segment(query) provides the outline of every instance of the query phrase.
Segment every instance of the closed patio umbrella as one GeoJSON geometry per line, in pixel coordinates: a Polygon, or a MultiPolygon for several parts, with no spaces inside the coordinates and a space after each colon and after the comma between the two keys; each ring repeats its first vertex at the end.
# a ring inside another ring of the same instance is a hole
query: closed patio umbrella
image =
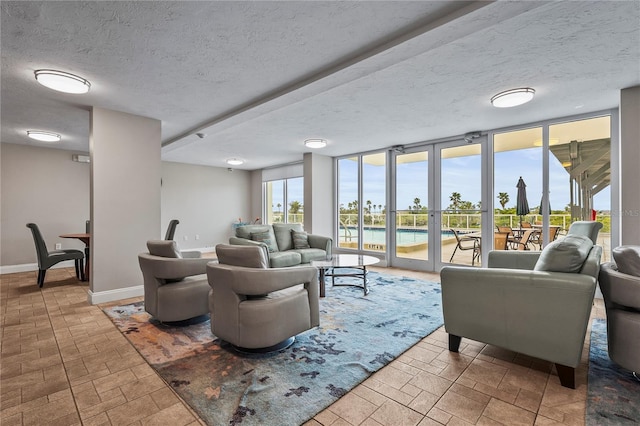
{"type": "Polygon", "coordinates": [[[530,213],[529,207],[526,194],[526,185],[521,176],[516,186],[517,188],[517,195],[516,214],[520,216],[520,228],[522,228],[522,217],[530,213]]]}

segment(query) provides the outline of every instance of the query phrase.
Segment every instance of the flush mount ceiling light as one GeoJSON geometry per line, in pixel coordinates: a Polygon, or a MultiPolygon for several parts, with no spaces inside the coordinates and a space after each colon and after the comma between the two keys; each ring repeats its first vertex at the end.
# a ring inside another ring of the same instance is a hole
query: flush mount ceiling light
{"type": "Polygon", "coordinates": [[[323,139],[306,139],[304,143],[306,147],[314,149],[324,148],[327,144],[327,142],[323,139]]]}
{"type": "Polygon", "coordinates": [[[532,100],[535,94],[535,90],[531,88],[518,88],[499,93],[491,98],[491,102],[494,107],[503,108],[518,106],[528,102],[532,100]]]}
{"type": "Polygon", "coordinates": [[[229,165],[237,166],[243,164],[244,162],[243,160],[235,158],[230,158],[232,159],[227,159],[226,162],[229,165]]]}
{"type": "Polygon", "coordinates": [[[91,86],[89,81],[81,77],[61,71],[46,69],[34,71],[36,80],[42,85],[51,89],[67,93],[78,94],[87,93],[91,86]]]}
{"type": "Polygon", "coordinates": [[[44,142],[57,142],[61,140],[61,136],[55,133],[43,131],[27,131],[27,136],[32,139],[44,142]]]}

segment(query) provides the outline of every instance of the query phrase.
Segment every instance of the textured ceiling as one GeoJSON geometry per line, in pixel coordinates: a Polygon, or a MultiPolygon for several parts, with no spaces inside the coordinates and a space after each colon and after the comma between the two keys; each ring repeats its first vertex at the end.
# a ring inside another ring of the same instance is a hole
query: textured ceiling
{"type": "Polygon", "coordinates": [[[164,160],[225,167],[224,159],[234,157],[245,159],[244,169],[255,169],[302,160],[305,138],[326,138],[330,144],[318,153],[335,156],[541,120],[616,107],[620,89],[640,84],[640,1],[515,2],[381,1],[371,2],[9,2],[2,1],[2,54],[1,97],[2,142],[46,146],[26,139],[26,129],[51,130],[64,136],[56,148],[88,152],[89,110],[95,106],[161,119],[164,160]],[[92,90],[86,95],[64,95],[35,84],[33,70],[50,67],[71,72],[91,80],[92,90]],[[537,94],[531,103],[508,110],[491,108],[489,98],[499,91],[522,86],[535,87],[537,94]],[[196,131],[207,134],[203,140],[195,136],[196,131]]]}

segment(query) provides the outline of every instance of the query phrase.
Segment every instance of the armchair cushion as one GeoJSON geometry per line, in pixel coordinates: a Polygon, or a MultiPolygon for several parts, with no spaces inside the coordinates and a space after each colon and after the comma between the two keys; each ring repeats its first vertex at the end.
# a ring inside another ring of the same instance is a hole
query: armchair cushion
{"type": "Polygon", "coordinates": [[[636,277],[640,277],[640,246],[630,246],[621,246],[614,248],[612,252],[615,263],[619,272],[636,277]]]}
{"type": "Polygon", "coordinates": [[[259,232],[251,232],[250,237],[251,240],[264,243],[266,244],[269,252],[272,253],[278,251],[277,244],[274,237],[270,231],[263,231],[259,232]]]}
{"type": "Polygon", "coordinates": [[[310,248],[308,240],[308,235],[306,232],[302,231],[291,230],[291,234],[292,236],[294,249],[306,249],[310,248]]]}
{"type": "Polygon", "coordinates": [[[535,271],[579,273],[593,246],[593,242],[589,237],[578,235],[567,235],[564,239],[555,241],[547,245],[543,250],[534,267],[535,271]]]}
{"type": "Polygon", "coordinates": [[[171,240],[151,240],[147,242],[147,247],[149,251],[149,254],[156,256],[170,258],[183,258],[179,250],[175,241],[171,240]]]}

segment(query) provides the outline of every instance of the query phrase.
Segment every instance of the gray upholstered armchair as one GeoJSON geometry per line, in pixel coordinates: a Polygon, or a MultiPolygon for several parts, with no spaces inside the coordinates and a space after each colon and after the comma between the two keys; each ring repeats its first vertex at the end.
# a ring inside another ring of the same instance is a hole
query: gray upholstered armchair
{"type": "Polygon", "coordinates": [[[317,269],[310,266],[304,266],[289,268],[269,268],[269,261],[263,248],[258,246],[228,245],[217,245],[216,250],[219,263],[207,265],[208,280],[212,290],[210,297],[211,327],[213,334],[234,346],[236,350],[247,352],[268,352],[284,348],[292,344],[296,335],[319,325],[319,286],[317,269]]]}
{"type": "Polygon", "coordinates": [[[594,244],[589,236],[568,234],[565,238],[548,244],[542,252],[524,251],[491,251],[488,256],[488,268],[444,267],[441,272],[443,307],[445,329],[449,334],[449,350],[457,353],[462,337],[490,344],[555,363],[561,384],[566,387],[575,388],[575,369],[580,363],[584,341],[596,286],[602,249],[594,244]]]}
{"type": "Polygon", "coordinates": [[[159,321],[166,322],[182,321],[209,313],[208,301],[209,287],[206,274],[206,265],[213,259],[201,258],[184,258],[173,240],[152,240],[147,242],[149,253],[139,254],[139,262],[144,280],[144,298],[145,310],[159,321]]]}
{"type": "Polygon", "coordinates": [[[623,246],[613,249],[613,257],[615,262],[604,263],[601,267],[599,278],[599,284],[603,294],[607,318],[607,329],[608,353],[611,360],[624,368],[636,373],[640,372],[640,246],[623,246]]]}

